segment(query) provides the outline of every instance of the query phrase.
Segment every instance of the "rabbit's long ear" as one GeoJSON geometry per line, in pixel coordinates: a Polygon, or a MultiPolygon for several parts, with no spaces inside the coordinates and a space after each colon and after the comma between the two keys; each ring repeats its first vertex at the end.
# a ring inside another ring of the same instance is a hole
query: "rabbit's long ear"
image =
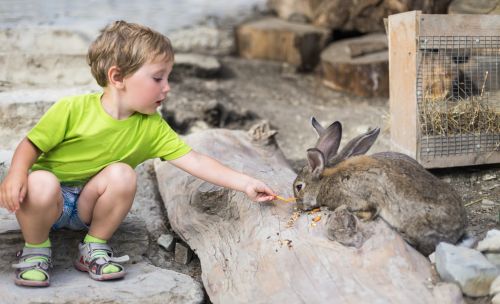
{"type": "Polygon", "coordinates": [[[308,161],[312,174],[313,179],[319,179],[320,175],[323,173],[325,166],[325,158],[322,152],[316,148],[312,148],[307,150],[307,157],[308,161]]]}
{"type": "Polygon", "coordinates": [[[318,136],[319,137],[320,137],[324,134],[325,130],[323,126],[314,118],[316,117],[311,117],[311,124],[316,132],[318,136]]]}
{"type": "Polygon", "coordinates": [[[332,158],[337,152],[340,144],[342,132],[342,127],[340,122],[336,121],[337,122],[332,123],[328,128],[324,129],[317,142],[315,147],[322,152],[326,160],[332,158]]]}
{"type": "Polygon", "coordinates": [[[339,154],[339,156],[342,160],[352,156],[364,154],[369,150],[374,143],[378,136],[381,128],[376,128],[371,130],[364,134],[362,134],[353,139],[349,142],[346,145],[339,154]]]}

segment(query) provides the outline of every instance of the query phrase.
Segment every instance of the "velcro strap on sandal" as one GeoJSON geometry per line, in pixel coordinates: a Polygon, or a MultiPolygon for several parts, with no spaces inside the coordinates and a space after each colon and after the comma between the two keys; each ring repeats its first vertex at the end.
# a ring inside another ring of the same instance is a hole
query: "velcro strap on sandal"
{"type": "Polygon", "coordinates": [[[36,248],[29,247],[25,247],[20,251],[18,252],[17,257],[22,258],[29,255],[43,256],[49,258],[51,257],[51,249],[50,247],[36,248]]]}
{"type": "MultiPolygon", "coordinates": [[[[92,252],[96,250],[104,250],[109,255],[106,257],[99,257],[99,259],[103,259],[106,263],[109,261],[119,263],[127,262],[130,259],[128,255],[123,256],[119,257],[115,257],[113,252],[111,248],[108,244],[94,243],[88,243],[89,256],[91,256],[92,252]]],[[[96,263],[100,264],[100,261],[96,263]]]]}
{"type": "Polygon", "coordinates": [[[34,267],[40,268],[46,270],[48,270],[50,266],[50,264],[44,261],[33,261],[29,262],[25,261],[16,264],[12,264],[12,267],[17,269],[28,268],[36,268],[34,267]]]}
{"type": "Polygon", "coordinates": [[[47,247],[43,248],[35,248],[25,247],[15,255],[19,258],[19,262],[15,264],[12,264],[12,267],[17,269],[38,267],[44,270],[48,270],[52,266],[51,257],[51,248],[47,247]],[[26,261],[32,258],[41,258],[46,260],[40,261],[26,261]]]}

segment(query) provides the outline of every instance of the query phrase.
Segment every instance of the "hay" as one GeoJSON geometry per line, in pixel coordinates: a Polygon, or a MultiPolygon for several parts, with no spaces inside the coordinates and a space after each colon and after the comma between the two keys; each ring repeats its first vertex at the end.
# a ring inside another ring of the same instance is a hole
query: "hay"
{"type": "Polygon", "coordinates": [[[445,100],[433,98],[424,98],[419,106],[420,110],[420,118],[421,134],[426,136],[445,135],[474,134],[500,134],[500,107],[496,107],[480,96],[474,96],[470,98],[459,100],[445,100]]]}

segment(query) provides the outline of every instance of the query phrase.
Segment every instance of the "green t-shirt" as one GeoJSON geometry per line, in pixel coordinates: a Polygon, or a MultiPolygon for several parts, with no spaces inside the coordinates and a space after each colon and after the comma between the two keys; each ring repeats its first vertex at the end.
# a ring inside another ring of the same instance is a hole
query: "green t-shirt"
{"type": "Polygon", "coordinates": [[[179,137],[162,118],[158,113],[151,115],[136,113],[123,120],[116,120],[103,110],[100,99],[103,93],[95,93],[64,98],[55,103],[43,116],[26,137],[43,152],[31,169],[34,170],[46,170],[54,173],[61,182],[69,184],[80,184],[84,183],[101,170],[112,163],[123,162],[134,168],[139,164],[148,159],[159,157],[165,160],[172,160],[187,154],[191,149],[179,137]]]}

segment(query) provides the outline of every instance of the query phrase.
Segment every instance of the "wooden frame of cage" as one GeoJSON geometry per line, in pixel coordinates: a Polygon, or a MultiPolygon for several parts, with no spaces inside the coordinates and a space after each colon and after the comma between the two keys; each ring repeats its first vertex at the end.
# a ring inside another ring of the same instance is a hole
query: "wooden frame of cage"
{"type": "MultiPolygon", "coordinates": [[[[424,137],[420,129],[417,96],[417,77],[418,70],[417,57],[419,50],[419,37],[438,36],[468,36],[472,37],[483,36],[500,36],[500,16],[488,15],[437,15],[423,14],[418,10],[389,16],[387,27],[389,51],[390,108],[391,145],[393,150],[401,152],[413,157],[426,168],[438,168],[484,164],[500,163],[500,150],[497,146],[492,151],[467,153],[451,155],[426,156],[421,153],[422,140],[424,137]]],[[[495,143],[499,142],[500,134],[493,134],[495,143]]],[[[449,142],[444,142],[444,149],[446,145],[449,142]]]]}

